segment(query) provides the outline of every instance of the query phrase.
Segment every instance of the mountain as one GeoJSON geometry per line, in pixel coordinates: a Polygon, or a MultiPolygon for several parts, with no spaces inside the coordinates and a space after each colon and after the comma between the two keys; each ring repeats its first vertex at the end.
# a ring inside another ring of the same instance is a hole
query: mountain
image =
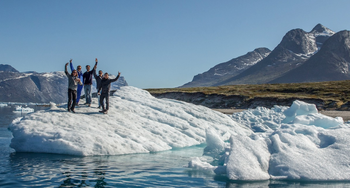
{"type": "Polygon", "coordinates": [[[3,93],[0,96],[0,102],[31,102],[36,103],[49,102],[53,102],[58,103],[66,101],[67,96],[66,92],[67,88],[67,83],[68,81],[66,76],[63,72],[43,73],[31,73],[9,72],[0,72],[0,93],[3,93]]]}
{"type": "Polygon", "coordinates": [[[272,83],[282,83],[305,82],[334,81],[339,80],[345,80],[350,79],[350,69],[349,71],[350,63],[350,31],[340,31],[328,39],[324,44],[318,53],[313,56],[309,59],[302,65],[295,69],[290,71],[281,77],[270,82],[272,83]]]}
{"type": "Polygon", "coordinates": [[[288,32],[283,38],[279,45],[265,58],[259,62],[249,68],[240,74],[234,77],[221,82],[215,85],[224,85],[247,84],[259,84],[268,83],[282,76],[286,73],[302,65],[306,61],[320,50],[327,39],[334,34],[334,32],[318,23],[310,32],[306,32],[301,29],[294,29],[288,32]]]}
{"type": "Polygon", "coordinates": [[[10,65],[4,64],[0,64],[0,71],[9,72],[20,72],[14,68],[10,65]]]}
{"type": "MultiPolygon", "coordinates": [[[[63,71],[54,72],[46,73],[26,72],[26,73],[6,71],[0,71],[0,102],[20,102],[27,103],[31,102],[36,103],[49,103],[47,102],[63,103],[67,102],[68,98],[67,96],[68,82],[67,77],[63,71]]],[[[121,86],[128,85],[124,78],[125,77],[120,77],[117,82],[114,82],[111,87],[112,89],[121,86]]],[[[6,66],[0,66],[1,68],[6,66]]]]}
{"type": "Polygon", "coordinates": [[[215,66],[209,70],[201,74],[195,75],[192,81],[180,87],[191,87],[210,86],[215,85],[215,84],[233,77],[239,74],[245,70],[252,66],[269,55],[271,51],[267,48],[258,48],[253,51],[249,52],[246,54],[242,56],[232,59],[229,61],[219,64],[215,66]]]}
{"type": "Polygon", "coordinates": [[[265,83],[278,82],[278,78],[279,78],[285,75],[290,71],[304,64],[311,57],[319,52],[323,45],[335,32],[320,24],[317,24],[309,33],[301,29],[293,29],[286,33],[282,40],[272,52],[266,48],[259,48],[242,56],[233,59],[227,62],[219,64],[210,69],[206,72],[196,75],[191,82],[190,82],[180,87],[218,86],[223,85],[250,84],[261,84],[265,83]]]}

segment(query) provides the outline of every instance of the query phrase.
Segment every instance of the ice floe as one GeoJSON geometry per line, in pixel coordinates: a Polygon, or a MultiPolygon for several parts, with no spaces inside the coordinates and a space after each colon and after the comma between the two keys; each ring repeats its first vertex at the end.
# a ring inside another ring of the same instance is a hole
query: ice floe
{"type": "Polygon", "coordinates": [[[313,104],[309,104],[299,101],[295,101],[291,107],[287,108],[277,106],[271,109],[261,108],[252,109],[232,115],[234,120],[256,131],[249,135],[239,135],[231,136],[230,141],[230,145],[226,150],[221,166],[209,166],[207,161],[203,161],[203,165],[198,158],[191,160],[189,166],[195,164],[196,169],[213,169],[214,173],[218,168],[222,175],[222,169],[225,169],[227,177],[233,180],[258,180],[279,179],[313,181],[321,181],[350,180],[350,131],[349,126],[344,124],[342,118],[331,118],[318,113],[317,109],[313,104]]]}

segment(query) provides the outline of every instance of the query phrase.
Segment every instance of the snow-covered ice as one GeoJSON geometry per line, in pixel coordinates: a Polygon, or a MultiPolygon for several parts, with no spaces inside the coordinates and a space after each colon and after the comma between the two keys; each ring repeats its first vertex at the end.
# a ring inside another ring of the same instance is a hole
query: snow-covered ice
{"type": "Polygon", "coordinates": [[[319,181],[350,180],[350,130],[349,125],[345,124],[341,118],[331,118],[318,113],[315,105],[306,103],[296,100],[290,108],[276,106],[270,109],[260,107],[231,115],[233,119],[248,127],[256,131],[249,135],[241,135],[231,136],[230,141],[230,146],[225,149],[230,152],[224,153],[223,166],[209,166],[206,161],[201,162],[198,158],[192,160],[189,166],[195,164],[195,168],[211,169],[215,172],[217,167],[221,172],[224,167],[228,178],[235,180],[258,180],[279,179],[315,181],[319,181]]]}
{"type": "MultiPolygon", "coordinates": [[[[318,113],[315,105],[299,101],[295,101],[291,107],[276,106],[271,109],[260,107],[248,110],[228,116],[205,107],[174,100],[153,98],[147,91],[129,86],[120,88],[110,99],[110,109],[108,114],[99,114],[97,108],[78,107],[75,114],[67,112],[65,107],[58,107],[52,103],[50,109],[28,114],[24,118],[14,120],[9,127],[13,135],[10,146],[18,152],[38,152],[77,155],[85,156],[92,155],[111,155],[152,152],[207,143],[207,147],[203,151],[205,156],[189,161],[188,167],[207,171],[218,174],[225,174],[229,179],[246,181],[275,179],[328,181],[343,180],[350,180],[350,126],[344,123],[342,118],[331,118],[318,113]]],[[[95,98],[92,106],[98,106],[95,98]]]]}
{"type": "Polygon", "coordinates": [[[34,112],[34,109],[29,107],[17,106],[16,106],[14,111],[12,112],[19,113],[27,113],[34,112]]]}
{"type": "MultiPolygon", "coordinates": [[[[216,131],[222,140],[228,140],[231,135],[245,135],[252,132],[247,128],[237,123],[227,116],[219,112],[214,111],[208,108],[174,100],[158,99],[150,95],[147,91],[132,87],[127,86],[120,89],[110,99],[110,108],[107,115],[98,113],[98,108],[81,107],[76,109],[76,113],[70,113],[64,108],[58,108],[53,105],[50,110],[36,112],[29,114],[19,121],[14,122],[9,127],[12,132],[14,137],[11,142],[10,146],[18,152],[39,152],[78,155],[86,156],[89,155],[110,155],[152,152],[167,150],[179,147],[185,147],[204,143],[206,139],[206,129],[210,128],[216,131]]],[[[94,100],[93,106],[97,106],[96,100],[94,100]]]]}
{"type": "Polygon", "coordinates": [[[4,103],[0,103],[0,107],[4,107],[8,106],[8,105],[4,103]]]}

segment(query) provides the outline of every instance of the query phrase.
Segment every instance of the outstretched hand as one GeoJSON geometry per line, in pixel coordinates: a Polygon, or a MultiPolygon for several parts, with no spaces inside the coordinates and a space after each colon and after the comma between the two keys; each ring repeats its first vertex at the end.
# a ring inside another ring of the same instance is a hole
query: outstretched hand
{"type": "Polygon", "coordinates": [[[118,76],[120,76],[120,74],[122,73],[118,72],[118,76]]]}
{"type": "Polygon", "coordinates": [[[70,59],[70,63],[72,63],[72,59],[70,59]]]}
{"type": "Polygon", "coordinates": [[[68,62],[64,65],[67,66],[68,66],[69,63],[68,62]]]}
{"type": "Polygon", "coordinates": [[[98,59],[96,57],[95,62],[98,62],[98,59]]]}

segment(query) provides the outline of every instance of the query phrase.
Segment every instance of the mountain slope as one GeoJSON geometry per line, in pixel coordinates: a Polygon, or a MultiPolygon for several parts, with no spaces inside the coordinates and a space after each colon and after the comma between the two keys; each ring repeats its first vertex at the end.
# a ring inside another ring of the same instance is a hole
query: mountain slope
{"type": "Polygon", "coordinates": [[[4,64],[0,64],[0,71],[9,72],[20,72],[14,68],[10,65],[4,64]]]}
{"type": "Polygon", "coordinates": [[[306,32],[301,29],[294,29],[288,32],[283,38],[280,44],[265,58],[245,71],[238,75],[234,77],[221,82],[215,85],[224,85],[247,84],[259,84],[266,83],[270,82],[301,65],[319,50],[327,39],[335,33],[320,24],[316,25],[311,32],[306,32]]]}
{"type": "Polygon", "coordinates": [[[340,31],[328,39],[324,44],[320,51],[312,57],[302,65],[297,68],[274,80],[270,83],[283,83],[304,82],[327,81],[345,80],[350,78],[349,65],[350,67],[350,31],[340,31]]]}
{"type": "Polygon", "coordinates": [[[230,78],[234,77],[263,59],[270,54],[271,51],[267,48],[257,48],[257,49],[242,56],[232,59],[231,60],[217,65],[205,72],[201,74],[196,75],[191,82],[187,83],[180,87],[189,87],[210,86],[214,85],[217,83],[230,78]]]}
{"type": "MultiPolygon", "coordinates": [[[[68,81],[66,76],[64,72],[62,71],[47,73],[26,72],[26,73],[15,72],[5,71],[0,71],[0,102],[20,102],[27,103],[31,102],[36,103],[49,103],[47,102],[63,103],[67,102],[68,98],[67,95],[68,85],[68,81]]],[[[112,83],[111,89],[114,89],[120,86],[128,85],[124,78],[125,77],[120,77],[117,82],[112,83]]]]}

